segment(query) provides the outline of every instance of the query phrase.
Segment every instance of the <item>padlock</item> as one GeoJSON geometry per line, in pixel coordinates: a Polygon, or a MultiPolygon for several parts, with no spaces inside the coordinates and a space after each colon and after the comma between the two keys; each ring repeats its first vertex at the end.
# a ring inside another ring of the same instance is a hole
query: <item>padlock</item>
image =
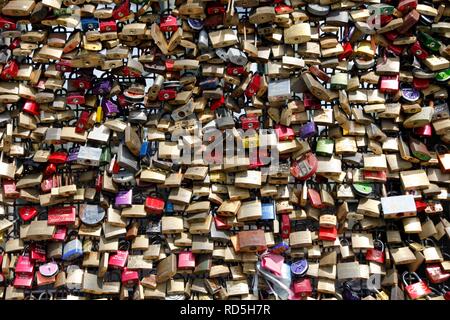
{"type": "Polygon", "coordinates": [[[398,91],[399,89],[399,77],[400,76],[397,75],[393,76],[381,76],[380,78],[380,82],[379,91],[383,93],[394,93],[398,91]]]}
{"type": "Polygon", "coordinates": [[[174,32],[178,30],[178,22],[176,17],[172,15],[164,15],[161,19],[159,25],[161,31],[164,32],[174,32]]]}
{"type": "Polygon", "coordinates": [[[403,282],[405,286],[405,290],[410,298],[414,300],[422,298],[426,296],[432,292],[428,285],[422,280],[419,277],[416,273],[404,272],[402,275],[403,282]],[[406,278],[409,274],[410,278],[412,274],[417,282],[410,284],[407,283],[406,278]]]}
{"type": "Polygon", "coordinates": [[[380,240],[376,239],[375,241],[374,239],[374,245],[378,246],[374,248],[369,248],[366,253],[366,260],[369,261],[378,262],[376,263],[384,264],[385,260],[384,243],[380,240]]]}
{"type": "Polygon", "coordinates": [[[75,223],[76,215],[76,210],[75,206],[69,206],[65,207],[53,207],[49,209],[48,214],[48,222],[46,222],[50,225],[71,225],[75,223]]]}
{"type": "Polygon", "coordinates": [[[128,253],[129,243],[125,241],[121,241],[123,243],[119,244],[119,250],[115,251],[114,253],[110,254],[108,262],[108,268],[119,269],[124,269],[128,261],[128,259],[129,251],[128,253]]]}
{"type": "Polygon", "coordinates": [[[294,293],[302,298],[310,297],[311,296],[313,291],[311,281],[309,278],[305,277],[306,278],[301,278],[293,282],[293,289],[294,293]]]}
{"type": "Polygon", "coordinates": [[[3,68],[0,74],[0,78],[3,80],[10,80],[14,79],[17,75],[19,70],[19,65],[17,61],[13,59],[12,59],[7,62],[7,63],[3,68]]]}
{"type": "Polygon", "coordinates": [[[194,269],[196,265],[195,256],[196,255],[191,252],[193,251],[181,251],[178,255],[178,269],[194,269]]]}
{"type": "Polygon", "coordinates": [[[163,213],[165,205],[165,201],[161,198],[152,196],[148,196],[145,201],[145,211],[150,214],[160,215],[163,213]]]}
{"type": "Polygon", "coordinates": [[[78,235],[74,233],[70,233],[68,237],[68,241],[64,245],[62,259],[65,261],[72,261],[82,256],[83,254],[83,247],[81,242],[78,237],[78,235]]]}

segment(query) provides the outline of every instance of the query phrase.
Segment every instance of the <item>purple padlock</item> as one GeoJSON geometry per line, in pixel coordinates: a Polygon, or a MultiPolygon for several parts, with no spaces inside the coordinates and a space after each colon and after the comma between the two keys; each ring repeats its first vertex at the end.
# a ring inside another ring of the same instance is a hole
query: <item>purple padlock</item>
{"type": "Polygon", "coordinates": [[[103,97],[101,104],[103,111],[107,117],[110,116],[116,116],[118,112],[119,114],[119,109],[117,105],[112,101],[108,99],[104,98],[103,97]]]}
{"type": "Polygon", "coordinates": [[[314,136],[317,135],[317,127],[314,122],[310,121],[312,122],[308,122],[301,127],[300,126],[299,132],[299,136],[303,139],[309,138],[314,136]]]}
{"type": "Polygon", "coordinates": [[[112,81],[107,79],[103,80],[102,80],[94,86],[92,90],[93,94],[100,95],[104,95],[109,94],[112,89],[112,81]]]}
{"type": "Polygon", "coordinates": [[[77,146],[70,149],[69,152],[67,160],[68,162],[72,162],[77,160],[78,156],[78,155],[80,148],[81,147],[77,146]]]}
{"type": "Polygon", "coordinates": [[[402,93],[402,97],[406,100],[410,102],[414,102],[418,100],[420,97],[420,92],[417,90],[411,87],[402,87],[401,89],[402,93]]]}
{"type": "Polygon", "coordinates": [[[133,193],[131,188],[130,190],[126,191],[122,191],[118,192],[115,198],[115,207],[118,208],[122,208],[131,207],[132,205],[132,195],[133,193]]]}
{"type": "Polygon", "coordinates": [[[306,259],[302,259],[292,263],[290,267],[291,269],[292,274],[296,275],[297,276],[302,276],[307,272],[309,265],[308,266],[308,262],[306,259]]]}

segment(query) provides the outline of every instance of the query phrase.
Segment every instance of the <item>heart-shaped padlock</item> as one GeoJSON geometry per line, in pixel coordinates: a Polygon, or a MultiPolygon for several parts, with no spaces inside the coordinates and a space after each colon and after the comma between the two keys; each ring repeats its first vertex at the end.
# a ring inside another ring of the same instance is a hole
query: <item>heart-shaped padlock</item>
{"type": "Polygon", "coordinates": [[[58,264],[54,262],[50,262],[45,264],[44,264],[39,267],[39,271],[43,276],[47,277],[51,277],[57,274],[59,270],[58,264]]]}
{"type": "Polygon", "coordinates": [[[21,219],[25,222],[32,220],[33,218],[37,216],[38,212],[36,208],[35,207],[27,206],[19,209],[19,215],[21,219]]]}

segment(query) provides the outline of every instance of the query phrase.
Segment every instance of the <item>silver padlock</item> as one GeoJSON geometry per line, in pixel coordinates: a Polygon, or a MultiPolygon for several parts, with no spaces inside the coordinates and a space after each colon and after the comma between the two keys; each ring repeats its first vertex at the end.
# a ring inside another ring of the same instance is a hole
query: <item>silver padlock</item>
{"type": "Polygon", "coordinates": [[[118,149],[117,156],[117,160],[121,168],[122,167],[128,168],[137,172],[139,169],[138,163],[135,158],[124,144],[120,144],[118,149]]]}
{"type": "Polygon", "coordinates": [[[106,143],[109,141],[111,130],[107,127],[102,124],[103,125],[93,127],[92,131],[90,132],[88,136],[88,140],[90,140],[101,143],[106,143]]]}
{"type": "Polygon", "coordinates": [[[268,98],[269,102],[282,101],[291,98],[291,92],[290,79],[279,79],[281,80],[276,80],[269,82],[268,87],[268,98]]]}
{"type": "Polygon", "coordinates": [[[225,62],[229,62],[228,61],[229,58],[226,50],[222,48],[218,48],[220,49],[216,49],[215,52],[218,57],[225,62]]]}
{"type": "Polygon", "coordinates": [[[240,50],[236,48],[229,48],[227,54],[229,61],[237,65],[241,65],[242,66],[246,65],[248,60],[246,54],[240,50]]]}
{"type": "Polygon", "coordinates": [[[201,30],[199,34],[198,41],[197,45],[200,50],[205,50],[209,49],[209,43],[208,34],[205,30],[201,30]]]}
{"type": "Polygon", "coordinates": [[[80,146],[76,162],[80,164],[91,166],[99,166],[102,149],[100,148],[90,147],[84,146],[80,146]]]}

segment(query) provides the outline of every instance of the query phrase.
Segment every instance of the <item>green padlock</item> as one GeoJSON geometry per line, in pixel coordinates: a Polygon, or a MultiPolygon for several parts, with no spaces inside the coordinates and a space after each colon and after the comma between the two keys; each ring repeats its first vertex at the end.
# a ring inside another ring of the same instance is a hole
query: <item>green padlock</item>
{"type": "Polygon", "coordinates": [[[100,159],[100,166],[103,166],[109,164],[111,161],[111,151],[109,146],[104,146],[102,149],[102,151],[100,159]]]}
{"type": "Polygon", "coordinates": [[[330,156],[333,154],[334,148],[334,141],[331,139],[322,137],[317,140],[316,148],[316,152],[318,155],[325,156],[330,156]]]}
{"type": "Polygon", "coordinates": [[[437,73],[435,77],[436,80],[440,82],[445,82],[449,80],[450,80],[450,68],[445,70],[444,70],[437,73]]]}
{"type": "Polygon", "coordinates": [[[370,195],[373,191],[373,184],[371,183],[361,182],[357,182],[352,184],[354,191],[359,195],[364,197],[370,195]]]}
{"type": "Polygon", "coordinates": [[[422,45],[424,46],[431,51],[436,52],[438,52],[441,46],[441,43],[437,40],[428,34],[421,31],[419,31],[418,34],[418,38],[422,45]]]}

